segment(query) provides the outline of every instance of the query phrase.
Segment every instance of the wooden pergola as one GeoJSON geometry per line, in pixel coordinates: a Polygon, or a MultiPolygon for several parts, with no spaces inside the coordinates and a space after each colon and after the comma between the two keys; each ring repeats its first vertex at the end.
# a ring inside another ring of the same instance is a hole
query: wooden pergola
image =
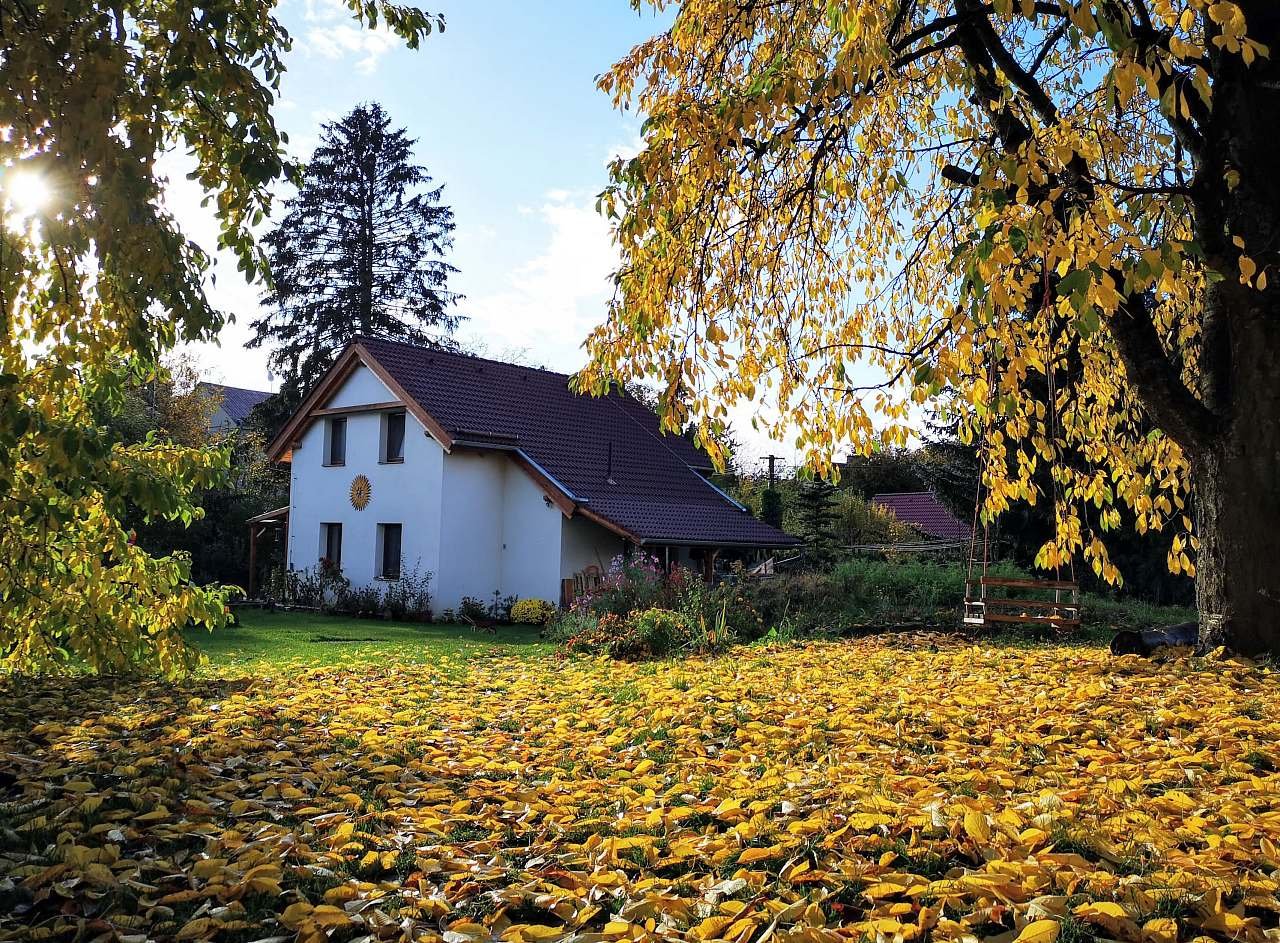
{"type": "Polygon", "coordinates": [[[247,594],[250,599],[254,597],[256,572],[256,555],[257,541],[269,530],[280,527],[287,528],[290,506],[284,506],[249,518],[247,524],[249,531],[249,549],[247,594]]]}

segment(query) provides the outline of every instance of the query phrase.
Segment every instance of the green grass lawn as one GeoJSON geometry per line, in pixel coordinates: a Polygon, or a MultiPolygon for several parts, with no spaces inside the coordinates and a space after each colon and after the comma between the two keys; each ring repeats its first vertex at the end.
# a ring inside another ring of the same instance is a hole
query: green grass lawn
{"type": "Polygon", "coordinates": [[[373,663],[389,659],[401,664],[418,664],[456,658],[466,659],[500,652],[506,655],[533,656],[549,653],[553,646],[539,639],[537,628],[513,627],[499,628],[495,634],[477,633],[468,626],[412,623],[357,619],[347,616],[255,610],[242,610],[240,626],[213,632],[192,630],[187,638],[208,656],[212,670],[249,668],[259,664],[297,663],[314,666],[373,663]]]}

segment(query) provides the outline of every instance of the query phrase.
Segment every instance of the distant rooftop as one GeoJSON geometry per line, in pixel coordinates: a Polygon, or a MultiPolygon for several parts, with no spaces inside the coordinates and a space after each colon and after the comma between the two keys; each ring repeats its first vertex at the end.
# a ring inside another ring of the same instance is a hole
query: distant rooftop
{"type": "Polygon", "coordinates": [[[198,389],[213,398],[217,398],[222,412],[236,426],[242,425],[255,407],[273,395],[271,392],[247,389],[206,382],[198,383],[198,389]]]}
{"type": "Polygon", "coordinates": [[[945,540],[969,540],[972,533],[970,526],[957,519],[938,499],[932,491],[877,494],[872,499],[873,504],[891,512],[901,521],[914,527],[929,537],[945,540]]]}

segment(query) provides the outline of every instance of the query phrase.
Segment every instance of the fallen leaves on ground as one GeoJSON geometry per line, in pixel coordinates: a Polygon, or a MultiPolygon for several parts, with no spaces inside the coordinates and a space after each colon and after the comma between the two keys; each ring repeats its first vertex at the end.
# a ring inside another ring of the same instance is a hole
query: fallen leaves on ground
{"type": "Polygon", "coordinates": [[[1271,668],[1183,657],[1160,664],[1079,647],[1009,648],[919,637],[739,651],[718,659],[646,664],[491,657],[456,665],[283,670],[278,676],[154,683],[72,680],[8,684],[0,707],[0,935],[8,939],[345,940],[354,938],[471,941],[629,940],[987,940],[1047,943],[1276,940],[1280,865],[1280,697],[1271,668]]]}

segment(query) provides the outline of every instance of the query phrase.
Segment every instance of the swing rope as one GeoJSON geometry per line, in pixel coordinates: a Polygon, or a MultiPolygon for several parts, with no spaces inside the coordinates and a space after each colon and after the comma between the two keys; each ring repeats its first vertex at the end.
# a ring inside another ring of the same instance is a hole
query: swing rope
{"type": "MultiPolygon", "coordinates": [[[[988,599],[986,591],[987,584],[1025,587],[1031,585],[1024,581],[989,580],[988,573],[990,558],[990,523],[984,519],[982,567],[977,601],[973,597],[973,575],[976,558],[977,527],[982,507],[987,468],[990,461],[990,428],[993,422],[996,380],[995,352],[987,358],[988,400],[983,426],[978,479],[975,490],[975,500],[967,567],[964,622],[986,625],[989,620],[1004,622],[1034,622],[1047,621],[1056,627],[1079,624],[1078,588],[1074,566],[1074,554],[1069,553],[1067,559],[1071,583],[1063,584],[1059,555],[1055,552],[1054,582],[1045,588],[1052,588],[1054,595],[1053,611],[1046,617],[1003,611],[1017,606],[1018,601],[1006,598],[988,599]],[[1072,594],[1071,604],[1063,605],[1061,594],[1067,588],[1072,594]],[[1001,605],[996,613],[989,613],[987,607],[1001,605]]],[[[1049,465],[1055,551],[1059,535],[1059,512],[1062,494],[1057,472],[1059,452],[1059,427],[1053,323],[1050,314],[1049,274],[1047,266],[1043,266],[1043,287],[1040,313],[1046,317],[1047,339],[1045,370],[1048,403],[1045,427],[1049,444],[1049,465]]]]}

